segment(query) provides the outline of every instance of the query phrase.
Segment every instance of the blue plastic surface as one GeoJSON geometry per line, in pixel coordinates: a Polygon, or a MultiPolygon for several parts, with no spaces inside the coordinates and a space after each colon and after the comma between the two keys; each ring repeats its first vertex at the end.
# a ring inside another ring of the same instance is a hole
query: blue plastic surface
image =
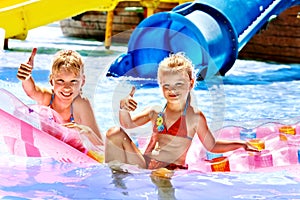
{"type": "Polygon", "coordinates": [[[160,61],[170,53],[183,52],[194,62],[198,80],[211,77],[217,74],[225,75],[226,72],[230,70],[238,56],[238,53],[242,48],[269,19],[273,15],[277,15],[293,5],[300,4],[300,0],[235,0],[227,1],[205,0],[201,0],[179,5],[169,12],[165,12],[157,13],[145,19],[136,27],[131,36],[128,45],[128,52],[117,59],[111,66],[107,74],[109,76],[129,76],[147,78],[156,78],[157,74],[157,68],[160,61]]]}

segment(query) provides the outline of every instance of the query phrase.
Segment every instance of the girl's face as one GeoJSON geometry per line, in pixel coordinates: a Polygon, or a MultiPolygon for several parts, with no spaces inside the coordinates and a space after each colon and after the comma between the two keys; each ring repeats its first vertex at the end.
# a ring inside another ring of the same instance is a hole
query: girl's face
{"type": "Polygon", "coordinates": [[[162,88],[163,94],[166,99],[169,103],[176,103],[185,104],[187,98],[189,93],[193,87],[193,80],[190,80],[190,79],[187,73],[183,72],[162,72],[160,76],[160,84],[162,88]]]}
{"type": "Polygon", "coordinates": [[[81,88],[84,84],[85,80],[85,78],[81,71],[81,73],[77,75],[76,75],[72,72],[62,70],[57,73],[53,74],[52,77],[51,81],[55,95],[60,99],[63,101],[73,101],[80,93],[81,88]]]}

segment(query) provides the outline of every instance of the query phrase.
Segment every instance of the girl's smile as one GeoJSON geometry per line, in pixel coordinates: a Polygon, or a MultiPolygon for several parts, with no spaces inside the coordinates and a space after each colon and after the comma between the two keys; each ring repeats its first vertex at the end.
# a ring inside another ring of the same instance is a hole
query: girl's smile
{"type": "Polygon", "coordinates": [[[62,70],[64,71],[61,71],[54,76],[53,77],[53,85],[55,93],[57,94],[59,98],[66,100],[73,100],[78,94],[79,96],[81,85],[82,87],[83,80],[81,75],[80,74],[76,76],[73,72],[66,71],[62,70]]]}
{"type": "Polygon", "coordinates": [[[178,72],[164,72],[161,74],[160,81],[160,85],[161,83],[163,93],[167,101],[175,101],[173,100],[185,102],[186,99],[192,87],[189,86],[191,86],[189,78],[187,74],[186,73],[178,72]]]}

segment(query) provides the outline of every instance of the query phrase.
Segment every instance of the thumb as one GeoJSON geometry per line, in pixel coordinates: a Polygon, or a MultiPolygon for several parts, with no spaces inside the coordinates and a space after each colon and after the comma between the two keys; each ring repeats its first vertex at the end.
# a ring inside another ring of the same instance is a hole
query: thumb
{"type": "Polygon", "coordinates": [[[128,94],[132,97],[133,97],[136,89],[135,86],[132,86],[131,92],[128,94]]]}
{"type": "Polygon", "coordinates": [[[37,52],[37,48],[33,48],[31,55],[28,60],[27,64],[31,65],[32,66],[33,66],[34,58],[37,52]]]}

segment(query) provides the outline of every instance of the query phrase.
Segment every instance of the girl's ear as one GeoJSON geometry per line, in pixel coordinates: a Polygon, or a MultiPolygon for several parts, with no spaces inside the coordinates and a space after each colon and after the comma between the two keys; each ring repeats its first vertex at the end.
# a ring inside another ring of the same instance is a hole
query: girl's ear
{"type": "Polygon", "coordinates": [[[49,78],[49,82],[53,87],[53,76],[54,75],[50,74],[49,78]]]}
{"type": "Polygon", "coordinates": [[[83,87],[85,83],[85,75],[83,75],[82,80],[81,88],[82,87],[83,87]]]}
{"type": "Polygon", "coordinates": [[[193,88],[194,87],[195,79],[191,79],[190,82],[190,87],[193,88]]]}

